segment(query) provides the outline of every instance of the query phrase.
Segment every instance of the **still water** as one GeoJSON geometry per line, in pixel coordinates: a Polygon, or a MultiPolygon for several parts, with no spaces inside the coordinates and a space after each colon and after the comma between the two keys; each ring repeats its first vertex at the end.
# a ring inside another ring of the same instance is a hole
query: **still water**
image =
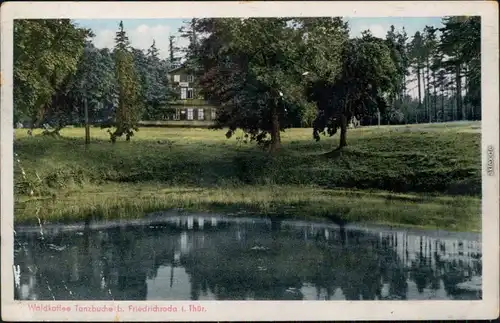
{"type": "Polygon", "coordinates": [[[15,298],[25,300],[361,300],[481,299],[481,243],[479,234],[408,230],[379,227],[349,226],[342,228],[327,222],[280,221],[267,219],[202,216],[162,216],[134,222],[28,228],[17,228],[15,238],[15,298]]]}

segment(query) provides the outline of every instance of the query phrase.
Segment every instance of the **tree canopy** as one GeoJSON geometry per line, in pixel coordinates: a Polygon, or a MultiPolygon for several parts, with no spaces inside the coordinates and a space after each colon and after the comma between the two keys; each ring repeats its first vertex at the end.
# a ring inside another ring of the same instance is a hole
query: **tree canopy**
{"type": "Polygon", "coordinates": [[[68,19],[37,19],[35,20],[16,20],[14,28],[14,103],[15,119],[26,118],[30,120],[33,125],[42,121],[45,115],[51,108],[52,99],[55,93],[61,89],[76,71],[84,52],[85,40],[93,34],[87,29],[79,28],[68,19]]]}
{"type": "Polygon", "coordinates": [[[250,139],[267,146],[273,151],[279,148],[280,140],[280,131],[288,127],[287,113],[301,105],[301,90],[299,77],[301,54],[296,45],[300,40],[300,33],[287,25],[292,19],[284,18],[254,18],[242,19],[233,18],[229,19],[208,19],[200,21],[198,25],[199,32],[209,34],[190,55],[201,68],[200,83],[205,94],[219,105],[216,128],[228,127],[227,137],[231,137],[236,129],[242,129],[250,139]]]}
{"type": "Polygon", "coordinates": [[[196,78],[197,94],[219,107],[214,127],[227,129],[227,136],[231,137],[238,128],[249,138],[274,151],[280,148],[281,132],[290,127],[313,127],[313,137],[318,141],[320,133],[332,135],[340,129],[340,147],[346,145],[347,124],[355,117],[365,125],[472,120],[481,119],[481,86],[480,17],[453,17],[442,18],[442,27],[428,26],[409,36],[404,28],[399,30],[391,25],[384,39],[375,37],[367,30],[355,38],[349,37],[349,25],[341,17],[321,18],[296,17],[276,18],[200,18],[187,20],[179,34],[188,40],[187,48],[179,48],[174,35],[169,36],[170,52],[162,58],[154,40],[148,49],[133,48],[121,21],[116,33],[114,49],[96,48],[91,30],[81,28],[68,19],[16,20],[14,26],[14,113],[15,121],[28,121],[34,126],[48,121],[59,129],[70,123],[80,123],[83,115],[82,108],[87,101],[92,120],[108,120],[108,126],[114,126],[112,141],[124,134],[129,140],[141,120],[161,120],[172,112],[169,103],[177,97],[168,81],[168,70],[181,62],[196,78]]]}
{"type": "Polygon", "coordinates": [[[337,132],[337,127],[341,128],[340,148],[346,145],[346,133],[348,121],[353,117],[360,118],[378,111],[383,112],[387,109],[388,99],[395,96],[398,83],[396,65],[392,57],[392,52],[383,40],[366,33],[362,37],[346,40],[340,52],[340,58],[341,62],[339,70],[336,74],[332,74],[328,79],[319,78],[311,82],[308,93],[310,99],[317,103],[318,111],[318,116],[314,124],[313,134],[315,139],[319,140],[319,133],[323,132],[332,135],[337,132]]]}

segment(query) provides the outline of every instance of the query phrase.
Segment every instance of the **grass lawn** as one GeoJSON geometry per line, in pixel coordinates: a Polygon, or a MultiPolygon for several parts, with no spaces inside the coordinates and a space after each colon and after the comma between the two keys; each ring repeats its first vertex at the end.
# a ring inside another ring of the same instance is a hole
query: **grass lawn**
{"type": "Polygon", "coordinates": [[[37,216],[45,220],[70,222],[92,216],[96,218],[137,217],[147,212],[176,208],[192,211],[244,212],[302,217],[333,217],[347,220],[434,227],[452,230],[479,231],[481,220],[480,201],[481,187],[480,122],[457,122],[445,124],[369,127],[348,130],[347,138],[349,146],[336,156],[327,158],[323,155],[338,145],[338,137],[324,138],[319,142],[312,141],[312,129],[291,129],[282,134],[282,148],[274,157],[262,151],[252,143],[246,145],[236,138],[226,139],[223,131],[182,128],[142,128],[129,142],[121,141],[111,144],[107,133],[99,128],[91,128],[92,143],[86,148],[84,144],[84,128],[64,128],[60,139],[38,135],[28,138],[24,129],[16,130],[15,150],[21,162],[15,164],[15,218],[17,223],[38,222],[37,216]],[[25,170],[26,178],[22,177],[20,165],[25,170]],[[34,190],[34,198],[25,194],[34,190]]]}

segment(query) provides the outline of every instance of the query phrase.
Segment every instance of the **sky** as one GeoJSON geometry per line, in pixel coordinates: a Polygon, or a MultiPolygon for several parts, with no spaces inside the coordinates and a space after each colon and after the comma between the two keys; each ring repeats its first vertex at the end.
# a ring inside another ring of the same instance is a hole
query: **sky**
{"type": "MultiPolygon", "coordinates": [[[[124,26],[133,47],[147,50],[154,40],[157,47],[160,51],[160,55],[164,58],[168,57],[169,51],[169,37],[172,35],[176,36],[177,46],[183,47],[187,45],[188,41],[179,36],[178,30],[184,23],[184,19],[129,19],[123,20],[124,26]]],[[[409,17],[381,17],[379,18],[345,18],[349,23],[351,30],[351,37],[359,36],[363,30],[370,30],[374,36],[381,37],[385,36],[391,25],[394,25],[398,29],[405,28],[409,36],[413,35],[418,30],[422,31],[426,25],[437,26],[441,25],[441,17],[427,17],[423,18],[409,17]]],[[[80,26],[92,29],[95,33],[94,44],[100,48],[105,47],[112,48],[114,45],[114,39],[115,33],[118,28],[119,20],[111,19],[94,19],[90,20],[74,20],[74,22],[80,26]]]]}
{"type": "MultiPolygon", "coordinates": [[[[169,37],[172,35],[176,37],[176,46],[180,47],[184,47],[188,45],[188,40],[184,38],[180,37],[178,30],[184,23],[186,19],[173,19],[123,19],[124,28],[128,35],[133,47],[145,50],[150,47],[154,40],[162,58],[167,58],[169,54],[169,37]]],[[[349,24],[351,37],[359,36],[363,30],[370,30],[374,36],[384,38],[391,25],[394,25],[397,30],[401,30],[404,27],[409,37],[413,36],[416,31],[422,31],[426,25],[437,27],[441,27],[441,17],[386,17],[364,18],[350,18],[346,17],[345,19],[349,24]]],[[[94,19],[90,20],[73,20],[79,26],[92,29],[95,35],[94,42],[95,46],[99,48],[107,47],[110,48],[114,47],[114,39],[120,20],[112,19],[94,19]]],[[[417,95],[417,85],[415,81],[408,84],[408,94],[416,98],[417,95]]]]}

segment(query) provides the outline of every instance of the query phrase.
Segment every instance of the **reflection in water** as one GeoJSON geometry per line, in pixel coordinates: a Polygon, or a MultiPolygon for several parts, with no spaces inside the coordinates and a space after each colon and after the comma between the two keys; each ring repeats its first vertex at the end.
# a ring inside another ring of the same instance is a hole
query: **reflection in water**
{"type": "Polygon", "coordinates": [[[161,222],[96,228],[87,222],[82,231],[59,228],[45,230],[43,240],[38,231],[16,229],[15,264],[21,267],[20,285],[15,288],[15,298],[25,300],[212,300],[405,300],[428,299],[481,299],[481,288],[469,283],[481,277],[481,246],[477,238],[454,235],[439,236],[434,232],[415,232],[386,229],[346,228],[323,223],[282,221],[278,219],[233,219],[183,216],[166,218],[161,222]]]}

